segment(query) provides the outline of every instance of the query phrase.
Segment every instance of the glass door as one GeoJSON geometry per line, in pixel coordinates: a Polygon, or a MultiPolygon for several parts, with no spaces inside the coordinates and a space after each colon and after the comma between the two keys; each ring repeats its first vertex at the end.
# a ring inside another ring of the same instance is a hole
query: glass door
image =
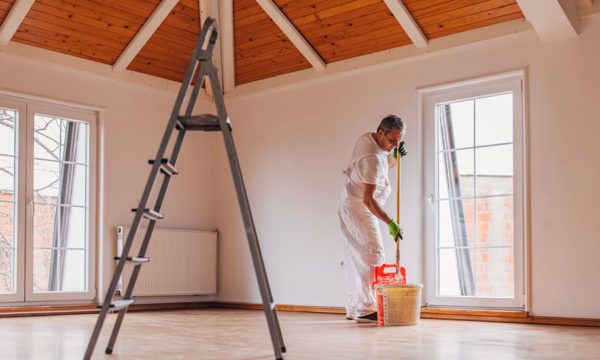
{"type": "Polygon", "coordinates": [[[17,110],[12,106],[3,106],[0,153],[0,163],[2,174],[0,178],[0,206],[2,210],[0,242],[0,302],[38,302],[60,300],[82,300],[94,298],[95,214],[95,139],[96,113],[56,105],[29,101],[17,110]],[[10,137],[15,145],[7,141],[10,137]]]}

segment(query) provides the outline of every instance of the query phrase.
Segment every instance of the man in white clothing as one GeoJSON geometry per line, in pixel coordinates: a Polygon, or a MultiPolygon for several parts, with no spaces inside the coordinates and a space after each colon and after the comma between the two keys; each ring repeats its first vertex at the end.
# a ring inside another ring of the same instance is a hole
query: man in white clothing
{"type": "Polygon", "coordinates": [[[394,115],[389,115],[382,120],[375,133],[367,132],[359,137],[354,147],[351,161],[344,171],[346,178],[339,209],[341,227],[345,237],[344,246],[346,262],[346,282],[347,288],[346,317],[361,322],[377,321],[376,299],[372,289],[375,267],[383,264],[385,259],[382,238],[379,227],[378,218],[386,223],[394,240],[402,237],[401,229],[394,219],[385,212],[382,207],[391,192],[388,173],[390,168],[395,166],[397,153],[402,156],[406,154],[406,149],[401,141],[406,130],[406,125],[402,119],[394,115]]]}

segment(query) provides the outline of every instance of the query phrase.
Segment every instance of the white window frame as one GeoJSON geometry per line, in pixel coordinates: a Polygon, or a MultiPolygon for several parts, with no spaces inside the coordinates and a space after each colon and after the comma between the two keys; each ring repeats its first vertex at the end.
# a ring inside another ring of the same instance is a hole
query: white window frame
{"type": "Polygon", "coordinates": [[[424,218],[425,232],[425,274],[426,284],[424,295],[425,303],[430,306],[517,309],[522,310],[527,308],[526,283],[527,275],[525,238],[527,221],[525,188],[526,180],[525,128],[524,104],[525,100],[524,87],[525,74],[524,69],[512,72],[444,85],[419,89],[419,94],[421,121],[424,125],[424,189],[428,204],[425,208],[424,218]],[[513,183],[514,221],[514,298],[473,297],[469,296],[441,296],[437,294],[438,284],[437,272],[438,260],[436,229],[437,220],[436,207],[437,202],[436,193],[438,177],[436,163],[438,129],[435,110],[437,104],[475,98],[487,95],[509,92],[513,92],[513,160],[514,172],[513,183]]]}
{"type": "Polygon", "coordinates": [[[19,164],[18,177],[18,220],[17,284],[17,292],[13,294],[0,295],[0,303],[15,303],[76,302],[92,300],[96,299],[96,259],[97,237],[97,153],[98,149],[97,136],[99,117],[98,111],[90,109],[80,108],[75,105],[64,105],[20,96],[4,95],[0,92],[0,107],[5,104],[12,108],[19,104],[18,147],[19,164]],[[79,292],[33,292],[33,204],[33,154],[34,146],[33,135],[34,117],[37,113],[86,122],[89,130],[88,177],[88,224],[87,235],[88,239],[87,250],[87,290],[79,292]]]}

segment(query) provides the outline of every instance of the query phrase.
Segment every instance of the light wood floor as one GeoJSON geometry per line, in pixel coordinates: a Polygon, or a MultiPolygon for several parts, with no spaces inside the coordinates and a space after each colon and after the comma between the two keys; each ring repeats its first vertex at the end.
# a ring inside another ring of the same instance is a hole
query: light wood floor
{"type": "MultiPolygon", "coordinates": [[[[500,359],[600,359],[600,328],[459,321],[423,319],[418,326],[398,327],[378,327],[372,324],[358,324],[344,319],[343,315],[285,312],[279,312],[280,320],[287,349],[284,359],[500,359]]],[[[254,310],[205,309],[197,310],[134,312],[127,314],[113,355],[104,355],[104,348],[116,315],[109,315],[94,354],[94,359],[242,359],[251,360],[274,359],[271,343],[263,312],[254,310]]],[[[81,359],[97,315],[66,315],[58,316],[7,318],[0,319],[0,359],[81,359]]]]}

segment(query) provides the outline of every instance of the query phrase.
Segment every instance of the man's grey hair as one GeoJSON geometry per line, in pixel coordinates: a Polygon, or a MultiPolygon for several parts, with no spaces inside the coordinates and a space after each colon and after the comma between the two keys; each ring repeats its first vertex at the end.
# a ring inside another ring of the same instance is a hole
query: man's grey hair
{"type": "Polygon", "coordinates": [[[403,135],[406,131],[406,125],[404,121],[399,117],[395,115],[389,115],[382,119],[377,129],[377,133],[381,129],[386,136],[389,133],[391,129],[397,129],[403,135]]]}

